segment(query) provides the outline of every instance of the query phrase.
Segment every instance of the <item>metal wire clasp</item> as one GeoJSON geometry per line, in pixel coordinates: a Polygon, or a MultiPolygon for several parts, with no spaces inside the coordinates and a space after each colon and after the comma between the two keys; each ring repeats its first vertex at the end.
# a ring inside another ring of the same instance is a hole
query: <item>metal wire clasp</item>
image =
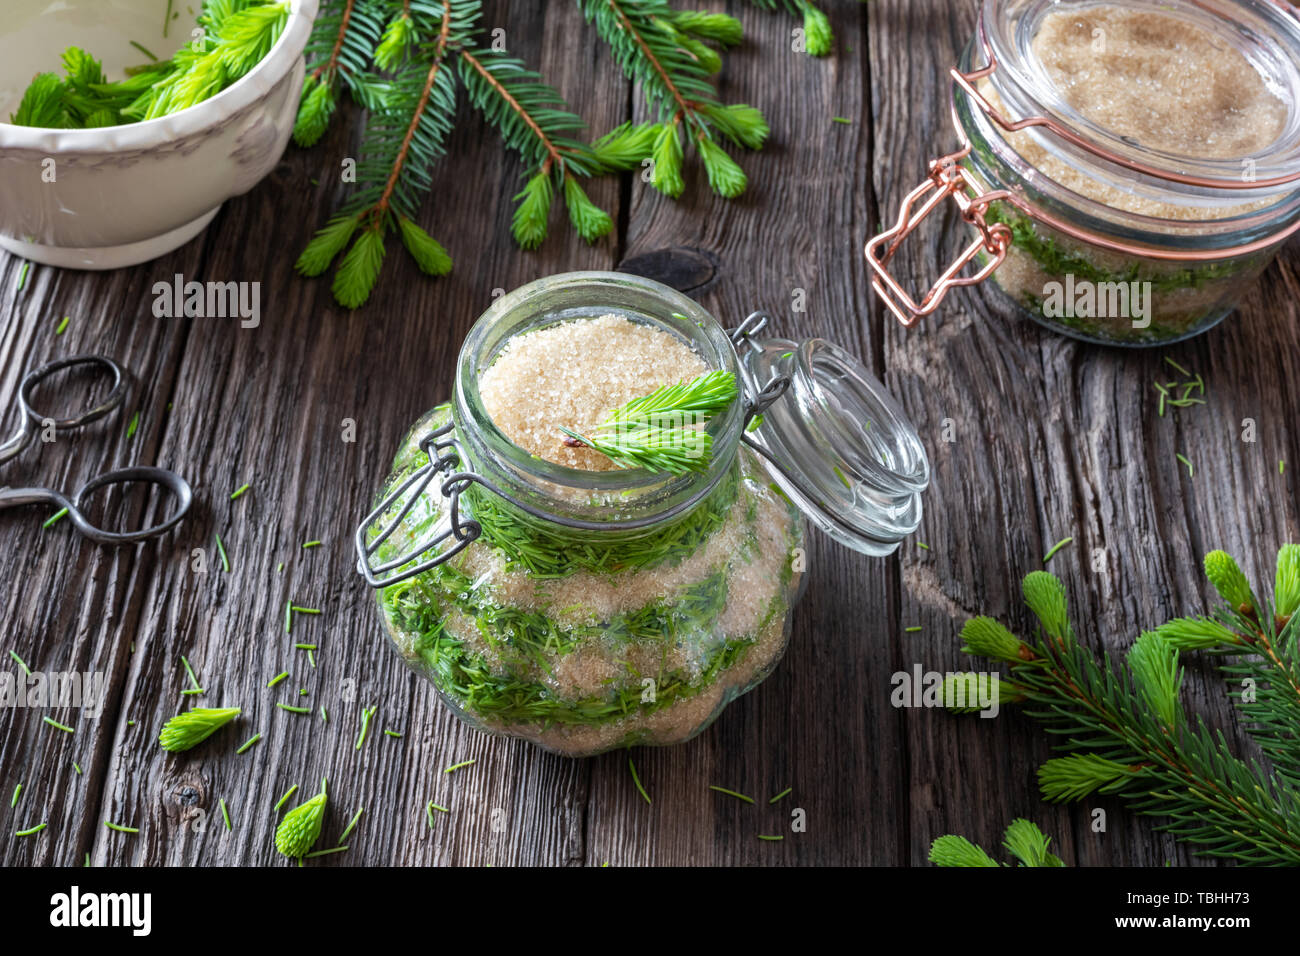
{"type": "Polygon", "coordinates": [[[361,523],[356,531],[355,544],[358,555],[358,569],[371,587],[380,588],[401,582],[440,565],[461,551],[482,534],[481,524],[471,519],[462,520],[459,505],[460,494],[478,477],[467,473],[453,473],[464,457],[454,436],[454,422],[449,422],[423,437],[419,446],[429,460],[386,497],[361,523]],[[377,566],[372,566],[370,560],[379,547],[394,533],[430,484],[440,475],[445,476],[439,492],[451,503],[446,517],[435,527],[433,536],[407,553],[377,566]],[[368,529],[409,492],[409,496],[399,513],[372,538],[367,540],[368,529]],[[434,550],[450,539],[456,543],[422,563],[395,574],[388,573],[434,550]]]}
{"type": "Polygon", "coordinates": [[[983,213],[993,196],[981,194],[981,188],[961,164],[971,150],[967,145],[963,150],[930,162],[928,179],[911,191],[904,200],[895,224],[867,242],[865,252],[868,264],[874,273],[872,287],[904,326],[910,327],[922,316],[934,311],[951,287],[979,284],[1001,264],[1011,243],[1011,229],[1003,223],[988,224],[983,213]],[[903,241],[919,224],[949,197],[956,203],[962,219],[976,227],[977,235],[918,302],[900,284],[889,271],[888,265],[903,241]],[[959,273],[982,251],[988,256],[988,261],[978,272],[964,277],[959,273]]]}

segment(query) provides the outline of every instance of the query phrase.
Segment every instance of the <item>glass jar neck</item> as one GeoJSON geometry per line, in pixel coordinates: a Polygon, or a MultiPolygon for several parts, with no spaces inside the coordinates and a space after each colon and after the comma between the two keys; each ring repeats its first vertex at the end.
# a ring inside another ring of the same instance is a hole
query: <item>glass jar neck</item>
{"type": "MultiPolygon", "coordinates": [[[[509,516],[554,533],[614,540],[620,535],[635,537],[690,513],[714,494],[735,465],[743,421],[743,402],[738,401],[707,425],[713,450],[707,467],[699,472],[675,477],[638,468],[597,472],[567,467],[534,456],[510,440],[491,419],[479,390],[479,378],[513,338],[561,322],[594,318],[612,313],[668,333],[692,349],[709,369],[739,373],[735,351],[725,331],[710,314],[684,295],[640,277],[618,273],[572,273],[539,280],[500,297],[471,330],[459,356],[454,411],[467,462],[463,462],[517,503],[506,510],[509,516]]],[[[493,494],[478,484],[470,500],[494,508],[484,496],[493,494]]]]}

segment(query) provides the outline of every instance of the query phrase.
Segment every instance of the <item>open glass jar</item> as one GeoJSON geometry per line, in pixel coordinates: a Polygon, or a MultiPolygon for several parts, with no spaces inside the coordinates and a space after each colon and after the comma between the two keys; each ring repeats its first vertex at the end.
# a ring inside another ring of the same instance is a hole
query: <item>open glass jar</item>
{"type": "Polygon", "coordinates": [[[819,338],[796,342],[758,336],[768,319],[757,312],[730,333],[694,301],[660,283],[621,273],[585,272],[545,278],[500,297],[473,327],[460,353],[453,401],[435,408],[416,423],[403,442],[375,509],[356,530],[359,569],[374,588],[386,630],[409,665],[431,680],[452,712],[479,730],[527,739],[556,753],[579,757],[634,744],[675,744],[707,727],[724,707],[766,677],[784,653],[793,607],[805,584],[804,517],[843,544],[869,554],[888,555],[919,524],[929,462],[913,428],[877,380],[846,352],[819,338]],[[677,476],[636,469],[586,471],[542,460],[510,441],[489,416],[478,383],[509,343],[530,332],[613,313],[667,333],[690,348],[710,370],[731,371],[742,386],[740,397],[706,425],[714,446],[705,470],[677,476]]]}
{"type": "Polygon", "coordinates": [[[951,115],[962,146],[957,152],[931,163],[929,179],[906,197],[898,221],[866,244],[875,289],[905,326],[935,309],[950,287],[991,279],[1030,318],[1066,335],[1103,344],[1157,345],[1193,336],[1216,324],[1236,307],[1285,239],[1300,227],[1300,26],[1289,5],[1261,0],[982,0],[976,34],[952,75],[951,115]],[[928,292],[915,300],[888,271],[889,260],[919,221],[951,198],[977,235],[928,292]]]}

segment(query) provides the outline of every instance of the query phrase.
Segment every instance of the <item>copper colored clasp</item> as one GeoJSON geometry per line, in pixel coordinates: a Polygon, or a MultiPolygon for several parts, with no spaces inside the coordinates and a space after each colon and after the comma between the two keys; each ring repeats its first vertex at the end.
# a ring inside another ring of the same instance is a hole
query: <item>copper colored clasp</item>
{"type": "Polygon", "coordinates": [[[1005,224],[985,222],[984,211],[992,197],[982,194],[978,185],[960,163],[969,152],[967,148],[931,162],[928,179],[910,192],[904,200],[895,224],[866,243],[865,254],[873,273],[872,287],[904,326],[910,327],[922,316],[934,311],[951,287],[979,284],[994,272],[1003,260],[1011,241],[1011,231],[1005,224]],[[921,221],[950,197],[959,209],[962,219],[975,227],[978,234],[918,302],[908,293],[888,270],[889,263],[903,241],[921,221]],[[982,251],[989,259],[974,275],[962,276],[961,271],[982,251]]]}

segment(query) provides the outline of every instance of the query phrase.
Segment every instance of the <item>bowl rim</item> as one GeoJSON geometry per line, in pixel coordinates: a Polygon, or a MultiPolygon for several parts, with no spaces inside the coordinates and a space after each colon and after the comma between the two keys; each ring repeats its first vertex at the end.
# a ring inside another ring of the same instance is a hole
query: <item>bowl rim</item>
{"type": "Polygon", "coordinates": [[[28,150],[53,155],[71,153],[107,154],[150,149],[194,135],[219,125],[265,97],[275,85],[291,72],[295,63],[305,50],[319,6],[319,0],[290,0],[289,18],[275,44],[254,69],[233,84],[207,100],[172,114],[131,124],[90,129],[66,130],[19,126],[0,120],[0,150],[28,150]]]}

